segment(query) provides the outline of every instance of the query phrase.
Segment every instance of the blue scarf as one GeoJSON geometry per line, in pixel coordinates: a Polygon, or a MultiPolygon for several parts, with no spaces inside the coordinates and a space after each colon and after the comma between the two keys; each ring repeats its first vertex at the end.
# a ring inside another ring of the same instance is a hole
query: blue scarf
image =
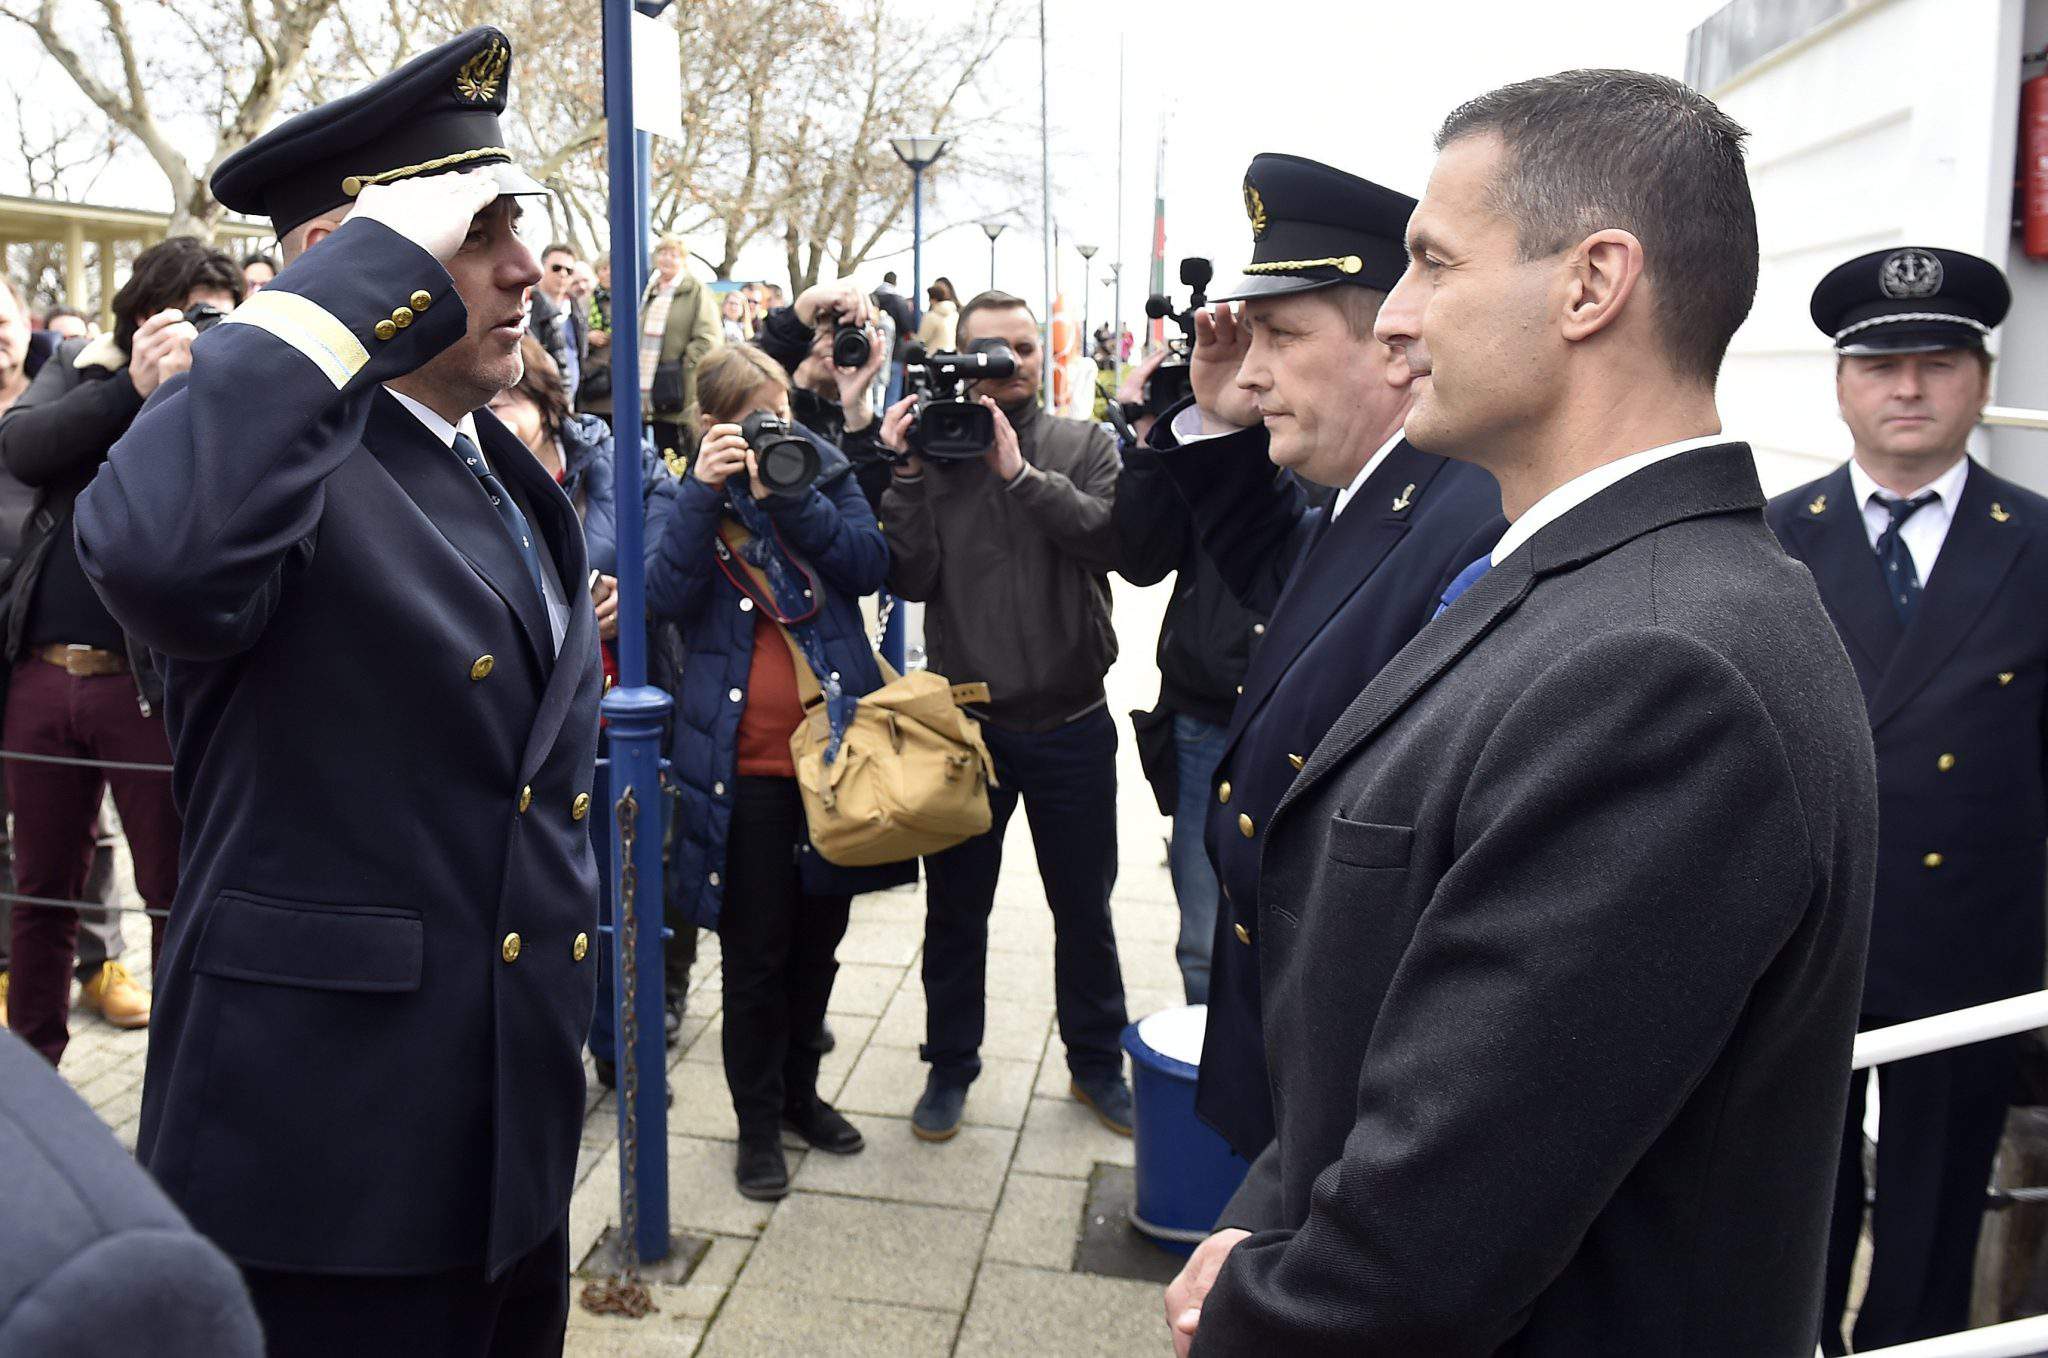
{"type": "Polygon", "coordinates": [[[831,735],[823,757],[828,764],[836,759],[846,730],[854,718],[858,697],[845,693],[840,678],[826,658],[823,639],[816,620],[823,605],[823,585],[814,574],[782,548],[767,512],[743,489],[728,494],[728,506],[752,538],[736,550],[743,560],[760,571],[772,590],[773,619],[792,636],[816,678],[824,698],[831,735]]]}

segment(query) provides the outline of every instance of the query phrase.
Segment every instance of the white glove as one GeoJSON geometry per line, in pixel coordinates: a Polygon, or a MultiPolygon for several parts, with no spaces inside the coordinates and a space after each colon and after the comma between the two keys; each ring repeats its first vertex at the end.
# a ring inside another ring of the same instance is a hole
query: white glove
{"type": "Polygon", "coordinates": [[[362,190],[350,215],[380,222],[445,263],[452,259],[464,242],[473,218],[501,195],[497,180],[483,171],[466,171],[371,185],[362,190]]]}

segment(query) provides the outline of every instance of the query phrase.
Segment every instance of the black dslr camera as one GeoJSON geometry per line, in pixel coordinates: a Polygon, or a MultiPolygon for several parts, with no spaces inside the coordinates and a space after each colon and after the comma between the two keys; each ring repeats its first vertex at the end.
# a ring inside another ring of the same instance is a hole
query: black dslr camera
{"type": "Polygon", "coordinates": [[[183,320],[192,325],[198,333],[204,333],[226,318],[228,312],[217,305],[202,302],[191,307],[183,313],[183,320]]]}
{"type": "Polygon", "coordinates": [[[965,352],[927,354],[914,344],[906,360],[906,381],[916,395],[908,441],[918,455],[941,462],[970,460],[988,451],[995,442],[994,413],[965,394],[966,384],[980,380],[1004,380],[1015,376],[1018,366],[1014,351],[1001,339],[990,337],[973,341],[965,352]]]}
{"type": "Polygon", "coordinates": [[[1191,291],[1189,307],[1176,313],[1167,294],[1152,294],[1145,304],[1146,315],[1153,320],[1171,319],[1181,331],[1180,339],[1168,341],[1169,358],[1160,365],[1146,383],[1143,396],[1146,412],[1157,418],[1192,393],[1190,359],[1195,337],[1195,313],[1207,305],[1207,288],[1213,278],[1213,266],[1210,260],[1200,257],[1185,257],[1180,264],[1180,282],[1191,291]]]}
{"type": "Polygon", "coordinates": [[[872,355],[872,343],[865,327],[857,324],[841,322],[834,326],[832,344],[832,361],[835,367],[844,370],[856,370],[867,364],[872,355]]]}
{"type": "Polygon", "coordinates": [[[740,426],[742,436],[756,456],[759,479],[770,494],[779,497],[794,497],[802,494],[816,481],[822,470],[822,462],[817,448],[782,419],[767,411],[757,410],[746,416],[740,426]]]}

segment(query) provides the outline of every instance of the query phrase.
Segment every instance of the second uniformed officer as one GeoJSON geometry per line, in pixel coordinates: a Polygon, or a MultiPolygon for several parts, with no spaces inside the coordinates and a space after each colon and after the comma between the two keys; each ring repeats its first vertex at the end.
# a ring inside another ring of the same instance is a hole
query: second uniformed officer
{"type": "MultiPolygon", "coordinates": [[[[1911,247],[1868,253],[1829,272],[1812,295],[1811,315],[1837,351],[1837,397],[1855,446],[1849,464],[1771,501],[1769,521],[1789,552],[1809,567],[1861,681],[1876,747],[1880,801],[1879,864],[1861,1023],[1867,1029],[2031,991],[2042,986],[2044,884],[2048,886],[2048,782],[2042,740],[2048,679],[2048,630],[2040,610],[2048,591],[2048,503],[1969,459],[1965,443],[1989,398],[1991,361],[1984,342],[2010,306],[2007,282],[1991,262],[1952,250],[1911,247]]],[[[1985,1190],[2017,1069],[2014,1042],[1998,1039],[1882,1067],[1873,1260],[1854,1338],[1859,1352],[1965,1328],[1985,1190]]],[[[1863,1213],[1863,1080],[1852,1086],[1838,1180],[1822,1326],[1825,1352],[1844,1353],[1841,1325],[1863,1213]]]]}
{"type": "Polygon", "coordinates": [[[189,379],[165,384],[78,502],[76,534],[85,571],[122,624],[166,658],[175,785],[186,814],[185,871],[161,969],[137,1153],[180,1207],[242,1265],[274,1354],[558,1354],[568,1306],[566,1220],[584,1107],[580,1045],[593,1011],[597,888],[588,830],[601,678],[582,532],[569,499],[484,404],[520,378],[525,295],[540,271],[517,232],[518,196],[543,190],[510,162],[499,129],[512,53],[502,33],[483,27],[445,44],[367,88],[283,124],[223,163],[212,189],[229,208],[269,215],[291,261],[270,287],[195,344],[189,379]]]}
{"type": "Polygon", "coordinates": [[[1229,726],[1206,837],[1221,884],[1197,1108],[1241,1153],[1253,1159],[1274,1134],[1260,1019],[1258,941],[1261,827],[1336,718],[1437,610],[1441,594],[1460,568],[1488,551],[1504,529],[1497,483],[1484,469],[1417,451],[1403,437],[1414,388],[1388,381],[1394,355],[1371,334],[1378,306],[1406,269],[1405,229],[1416,200],[1330,166],[1288,155],[1261,154],[1249,166],[1243,188],[1253,236],[1253,261],[1219,306],[1200,315],[1192,363],[1193,401],[1153,427],[1156,456],[1188,503],[1203,548],[1243,604],[1268,615],[1229,726]],[[1311,506],[1295,477],[1337,493],[1328,509],[1311,506]]]}

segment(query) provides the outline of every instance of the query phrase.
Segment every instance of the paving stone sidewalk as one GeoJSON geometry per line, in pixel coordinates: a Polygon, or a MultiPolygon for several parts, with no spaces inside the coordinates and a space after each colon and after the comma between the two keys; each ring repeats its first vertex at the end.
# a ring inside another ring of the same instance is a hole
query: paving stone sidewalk
{"type": "MultiPolygon", "coordinates": [[[[862,1128],[867,1150],[843,1159],[791,1148],[792,1194],[778,1205],[744,1200],[732,1185],[737,1132],[720,1062],[720,993],[716,936],[703,936],[682,1044],[672,1052],[668,1155],[672,1229],[710,1238],[710,1248],[685,1284],[653,1287],[658,1312],[634,1321],[572,1309],[567,1352],[576,1358],[616,1355],[795,1358],[811,1355],[1109,1358],[1170,1353],[1158,1285],[1074,1271],[1089,1178],[1098,1165],[1131,1165],[1134,1147],[1070,1098],[1062,1045],[1053,1024],[1052,932],[1025,819],[1013,820],[990,935],[988,1030],[982,1075],[973,1088],[960,1135],[937,1146],[913,1138],[907,1119],[925,1078],[916,1050],[923,1033],[922,887],[857,898],[829,1013],[838,1046],[824,1061],[820,1090],[862,1128]]],[[[1117,621],[1124,657],[1110,675],[1110,709],[1118,717],[1120,873],[1112,906],[1130,1012],[1134,1018],[1183,1002],[1173,951],[1178,919],[1164,856],[1165,826],[1138,769],[1125,713],[1153,706],[1159,684],[1152,654],[1167,589],[1136,590],[1117,582],[1117,621]]],[[[130,1148],[135,1140],[146,1038],[80,1014],[62,1071],[130,1148]]],[[[617,1115],[611,1096],[593,1080],[570,1225],[573,1264],[618,1217],[617,1115]]],[[[146,943],[128,959],[141,970],[146,943]]]]}

